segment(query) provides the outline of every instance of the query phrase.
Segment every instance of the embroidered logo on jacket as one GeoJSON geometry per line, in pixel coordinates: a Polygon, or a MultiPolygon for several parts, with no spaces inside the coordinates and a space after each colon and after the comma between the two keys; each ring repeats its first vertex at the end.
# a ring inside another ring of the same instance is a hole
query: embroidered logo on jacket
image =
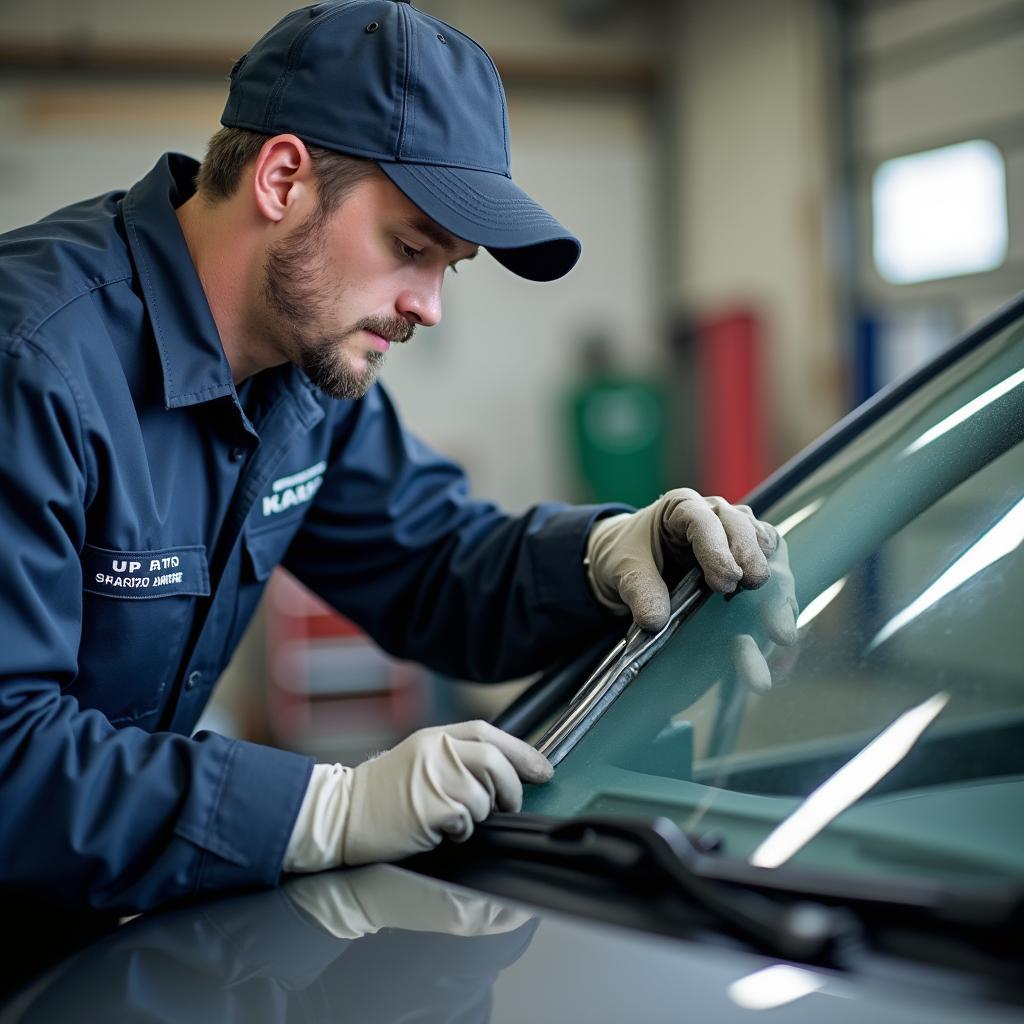
{"type": "Polygon", "coordinates": [[[178,595],[208,596],[210,592],[208,569],[204,546],[192,545],[149,551],[116,551],[85,543],[81,556],[83,568],[83,589],[104,596],[128,598],[153,598],[178,595]]]}
{"type": "Polygon", "coordinates": [[[272,485],[272,494],[263,497],[262,502],[263,516],[268,517],[312,500],[323,481],[323,474],[326,468],[326,462],[322,461],[304,470],[274,481],[272,485]]]}

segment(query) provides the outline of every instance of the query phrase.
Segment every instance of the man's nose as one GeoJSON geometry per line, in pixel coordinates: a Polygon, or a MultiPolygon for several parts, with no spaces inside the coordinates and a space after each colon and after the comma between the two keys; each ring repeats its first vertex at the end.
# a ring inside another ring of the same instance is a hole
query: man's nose
{"type": "Polygon", "coordinates": [[[400,294],[396,303],[396,309],[399,315],[412,323],[426,327],[434,326],[441,320],[442,312],[441,287],[442,280],[423,284],[414,288],[408,288],[400,294]]]}

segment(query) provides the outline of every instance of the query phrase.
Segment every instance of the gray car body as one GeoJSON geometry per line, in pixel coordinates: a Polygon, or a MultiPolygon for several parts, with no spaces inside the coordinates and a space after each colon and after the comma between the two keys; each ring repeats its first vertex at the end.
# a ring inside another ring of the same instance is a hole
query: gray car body
{"type": "Polygon", "coordinates": [[[760,1012],[787,1024],[855,1024],[867,1020],[905,1024],[1021,1021],[1024,1011],[974,1001],[967,993],[943,990],[940,974],[865,983],[828,971],[791,965],[713,940],[689,941],[658,936],[496,898],[387,865],[316,876],[300,905],[290,896],[290,887],[222,899],[132,920],[38,978],[0,1012],[0,1024],[75,1020],[250,1021],[472,1021],[513,1024],[529,1021],[701,1021],[744,1024],[760,1014],[749,1002],[791,985],[798,994],[760,1012]],[[327,923],[344,934],[337,935],[304,908],[318,898],[331,909],[327,923]],[[367,921],[367,909],[382,901],[392,912],[367,921]],[[394,907],[387,894],[402,890],[402,906],[394,907]]]}

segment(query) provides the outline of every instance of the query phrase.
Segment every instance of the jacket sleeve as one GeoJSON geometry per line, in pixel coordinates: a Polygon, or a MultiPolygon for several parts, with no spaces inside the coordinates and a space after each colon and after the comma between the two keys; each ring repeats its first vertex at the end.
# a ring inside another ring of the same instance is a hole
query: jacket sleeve
{"type": "Polygon", "coordinates": [[[69,379],[50,358],[27,343],[0,340],[0,519],[4,526],[0,560],[0,891],[57,905],[130,911],[147,909],[199,892],[277,882],[284,849],[312,767],[312,760],[207,733],[191,739],[168,733],[150,734],[136,727],[114,728],[101,712],[83,708],[65,691],[76,676],[82,614],[81,552],[92,479],[83,429],[69,379]]]}
{"type": "Polygon", "coordinates": [[[573,506],[545,502],[518,516],[507,515],[492,504],[470,498],[465,472],[405,431],[384,389],[375,386],[341,427],[322,487],[284,561],[285,566],[330,604],[357,623],[389,652],[466,679],[495,680],[533,672],[611,628],[616,621],[591,595],[583,567],[586,538],[594,520],[604,514],[630,510],[625,506],[573,506]]]}

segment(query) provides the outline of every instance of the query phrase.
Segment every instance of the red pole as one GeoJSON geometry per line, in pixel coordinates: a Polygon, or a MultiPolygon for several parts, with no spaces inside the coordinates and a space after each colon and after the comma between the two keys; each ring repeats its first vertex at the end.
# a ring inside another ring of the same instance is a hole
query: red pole
{"type": "Polygon", "coordinates": [[[703,494],[720,496],[735,502],[763,479],[768,470],[768,427],[760,384],[760,361],[764,328],[759,317],[745,309],[735,309],[701,320],[698,328],[697,395],[701,442],[699,446],[699,484],[703,494]]]}

